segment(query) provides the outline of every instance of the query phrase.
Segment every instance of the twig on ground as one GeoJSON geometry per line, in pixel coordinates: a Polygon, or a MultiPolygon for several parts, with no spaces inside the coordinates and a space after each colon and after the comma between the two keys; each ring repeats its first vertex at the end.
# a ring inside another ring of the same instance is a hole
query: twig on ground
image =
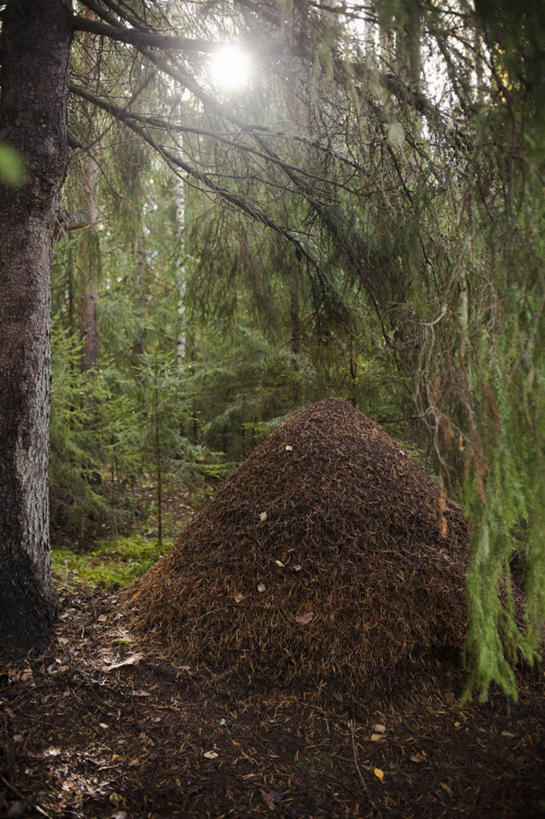
{"type": "Polygon", "coordinates": [[[6,779],[5,777],[0,775],[0,779],[9,790],[22,800],[28,804],[36,811],[48,819],[51,819],[51,816],[37,804],[31,800],[25,797],[23,793],[6,779]]]}
{"type": "Polygon", "coordinates": [[[361,771],[359,764],[357,755],[357,751],[355,741],[355,720],[351,718],[350,723],[352,745],[354,761],[355,765],[360,781],[365,792],[369,798],[369,792],[361,771]]]}

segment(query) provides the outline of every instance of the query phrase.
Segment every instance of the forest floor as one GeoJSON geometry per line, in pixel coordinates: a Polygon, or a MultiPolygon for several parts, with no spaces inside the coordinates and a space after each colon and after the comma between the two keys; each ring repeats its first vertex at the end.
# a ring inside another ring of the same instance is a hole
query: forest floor
{"type": "Polygon", "coordinates": [[[515,706],[496,692],[487,703],[460,705],[464,674],[437,669],[437,674],[383,701],[357,702],[349,713],[340,706],[318,704],[313,692],[295,692],[280,688],[258,689],[233,678],[229,668],[222,673],[173,661],[159,644],[134,635],[122,602],[123,592],[92,587],[69,571],[56,575],[61,607],[54,639],[44,656],[0,669],[0,817],[108,817],[112,819],[168,819],[172,817],[235,817],[274,816],[307,819],[314,817],[522,817],[545,816],[545,690],[537,674],[528,674],[520,681],[520,701],[515,706]]]}

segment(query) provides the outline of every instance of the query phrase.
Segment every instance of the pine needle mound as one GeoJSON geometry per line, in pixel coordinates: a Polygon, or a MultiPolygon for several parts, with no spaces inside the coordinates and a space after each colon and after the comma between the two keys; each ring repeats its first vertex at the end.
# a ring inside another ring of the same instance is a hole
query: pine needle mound
{"type": "Polygon", "coordinates": [[[461,509],[444,497],[430,477],[383,429],[345,401],[329,398],[298,413],[273,432],[227,480],[207,506],[193,519],[172,548],[141,580],[132,597],[137,626],[166,636],[172,647],[192,663],[205,662],[214,668],[261,680],[329,689],[342,693],[389,687],[436,659],[459,656],[466,630],[465,574],[469,553],[469,530],[461,509]]]}

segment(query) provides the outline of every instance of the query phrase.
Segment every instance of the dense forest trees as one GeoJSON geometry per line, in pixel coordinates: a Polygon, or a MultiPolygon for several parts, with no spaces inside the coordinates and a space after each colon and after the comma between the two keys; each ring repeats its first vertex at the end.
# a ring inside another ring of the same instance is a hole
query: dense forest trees
{"type": "Polygon", "coordinates": [[[18,652],[44,645],[55,607],[48,571],[47,453],[48,449],[50,268],[52,255],[53,337],[56,351],[52,425],[51,494],[53,512],[66,526],[112,512],[112,491],[142,470],[155,474],[159,490],[165,465],[186,475],[215,450],[237,461],[279,416],[331,392],[349,398],[400,436],[426,450],[443,486],[467,506],[474,528],[473,561],[468,580],[470,684],[485,695],[492,679],[514,694],[513,661],[535,659],[545,610],[543,527],[544,344],[543,214],[543,14],[528,1],[514,15],[508,3],[379,0],[365,4],[269,0],[188,4],[155,0],[86,0],[80,3],[12,0],[0,4],[2,26],[0,144],[23,158],[26,179],[18,185],[0,181],[1,270],[0,335],[0,551],[9,582],[0,601],[0,649],[18,652]],[[245,88],[227,93],[210,75],[211,56],[222,42],[235,40],[250,56],[253,70],[245,88]],[[525,616],[515,621],[511,574],[516,562],[524,585],[525,616]],[[100,487],[101,474],[109,472],[108,488],[100,487]]]}

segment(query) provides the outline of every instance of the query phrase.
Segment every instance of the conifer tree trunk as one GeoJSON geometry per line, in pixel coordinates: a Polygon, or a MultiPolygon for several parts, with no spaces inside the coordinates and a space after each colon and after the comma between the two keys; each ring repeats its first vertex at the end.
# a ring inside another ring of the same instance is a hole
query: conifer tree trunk
{"type": "Polygon", "coordinates": [[[291,327],[290,346],[292,355],[291,364],[292,369],[297,372],[299,369],[298,357],[300,352],[301,342],[301,332],[299,312],[299,302],[297,284],[297,279],[295,274],[290,286],[290,323],[291,327]]]}
{"type": "Polygon", "coordinates": [[[133,347],[133,351],[135,355],[140,357],[144,354],[146,337],[145,320],[148,285],[146,271],[146,245],[143,224],[136,242],[135,252],[136,256],[136,265],[134,273],[135,284],[137,296],[135,302],[135,306],[139,320],[142,322],[141,327],[138,332],[133,347]]]}
{"type": "Polygon", "coordinates": [[[81,368],[83,372],[95,369],[98,359],[98,325],[97,312],[98,292],[97,285],[99,256],[98,239],[96,224],[98,217],[98,167],[93,157],[88,157],[84,171],[85,197],[85,210],[89,213],[91,224],[86,230],[82,241],[80,285],[81,317],[81,330],[83,341],[81,368]]]}
{"type": "Polygon", "coordinates": [[[0,563],[3,572],[0,587],[0,654],[14,657],[45,646],[56,605],[49,572],[48,446],[50,363],[50,266],[54,228],[67,161],[66,103],[71,35],[67,20],[70,0],[7,0],[2,22],[2,84],[0,102],[0,139],[22,152],[26,168],[26,180],[19,188],[0,184],[0,563]]]}
{"type": "Polygon", "coordinates": [[[400,73],[406,75],[412,90],[417,91],[420,86],[421,62],[421,26],[420,11],[417,4],[407,4],[403,21],[397,36],[397,57],[400,73]]]}
{"type": "Polygon", "coordinates": [[[68,251],[67,266],[66,268],[67,272],[68,306],[68,330],[71,336],[75,331],[74,295],[74,269],[72,248],[70,247],[68,251]]]}
{"type": "MultiPolygon", "coordinates": [[[[95,369],[98,358],[98,326],[97,317],[98,295],[99,243],[97,230],[99,191],[99,167],[92,147],[86,157],[83,171],[84,197],[84,208],[89,215],[90,223],[83,236],[81,252],[80,296],[81,304],[81,329],[83,344],[81,367],[84,372],[95,369]]],[[[94,92],[97,80],[97,52],[95,35],[85,31],[84,36],[83,61],[84,65],[85,85],[94,92]]],[[[95,19],[93,12],[86,8],[83,11],[83,16],[91,20],[95,19]]]]}
{"type": "Polygon", "coordinates": [[[162,455],[160,430],[161,424],[159,402],[159,366],[156,352],[154,363],[153,407],[154,436],[156,479],[157,503],[158,533],[157,541],[159,545],[162,545],[162,507],[163,503],[162,480],[162,455]]]}

